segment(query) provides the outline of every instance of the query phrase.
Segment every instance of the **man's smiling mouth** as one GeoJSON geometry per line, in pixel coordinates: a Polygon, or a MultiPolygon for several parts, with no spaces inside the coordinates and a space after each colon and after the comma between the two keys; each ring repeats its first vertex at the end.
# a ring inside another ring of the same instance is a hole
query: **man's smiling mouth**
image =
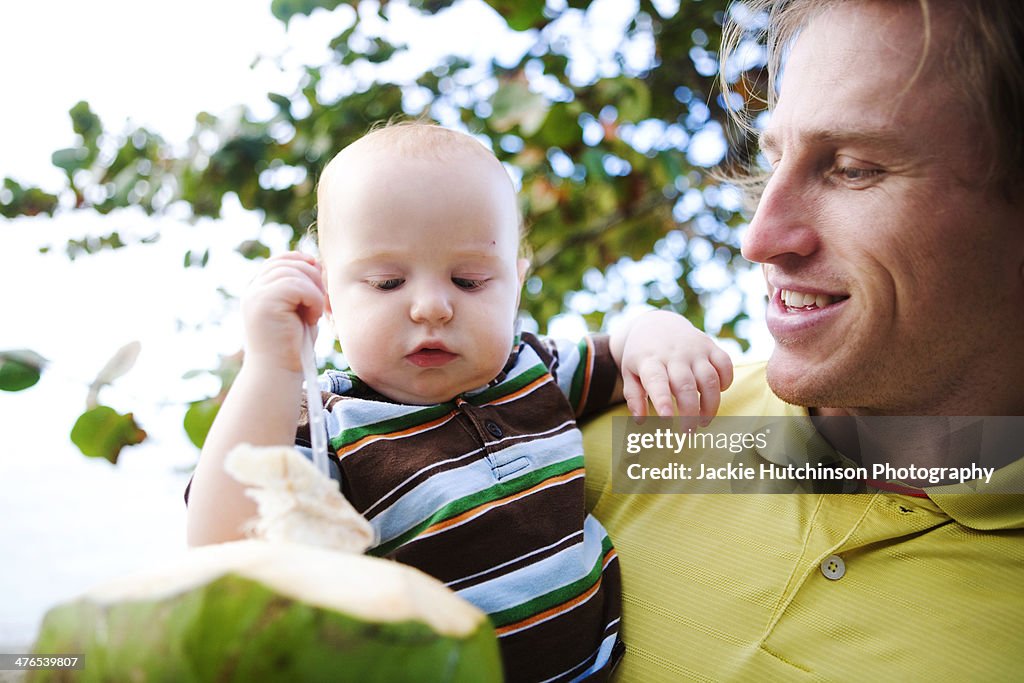
{"type": "Polygon", "coordinates": [[[806,311],[825,308],[833,304],[848,298],[848,296],[835,296],[827,294],[815,294],[786,289],[780,289],[780,301],[787,310],[794,311],[801,310],[806,311]]]}

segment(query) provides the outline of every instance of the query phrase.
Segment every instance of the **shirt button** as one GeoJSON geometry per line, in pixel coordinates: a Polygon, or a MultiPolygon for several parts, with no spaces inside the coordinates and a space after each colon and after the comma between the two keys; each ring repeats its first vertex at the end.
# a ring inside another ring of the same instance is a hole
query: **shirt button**
{"type": "Polygon", "coordinates": [[[821,563],[820,568],[823,575],[830,580],[840,580],[845,574],[846,568],[845,563],[841,557],[837,555],[830,555],[821,563]]]}
{"type": "Polygon", "coordinates": [[[492,421],[486,421],[485,426],[486,430],[493,436],[496,438],[501,438],[503,435],[503,431],[500,426],[496,423],[492,421]]]}

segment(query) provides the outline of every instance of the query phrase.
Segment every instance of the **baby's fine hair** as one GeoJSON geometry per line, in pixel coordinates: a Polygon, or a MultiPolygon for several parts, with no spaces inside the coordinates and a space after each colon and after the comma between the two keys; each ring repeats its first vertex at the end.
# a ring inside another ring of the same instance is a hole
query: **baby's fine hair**
{"type": "MultiPolygon", "coordinates": [[[[377,123],[361,138],[347,147],[347,149],[366,144],[384,145],[401,153],[416,157],[444,160],[466,152],[476,153],[500,163],[494,155],[482,144],[469,134],[447,128],[431,122],[423,121],[391,121],[377,123]]],[[[343,149],[338,156],[344,153],[343,149]]]]}
{"type": "MultiPolygon", "coordinates": [[[[501,163],[491,151],[470,134],[450,129],[431,122],[402,120],[381,122],[373,125],[367,133],[338,152],[327,164],[322,171],[317,189],[318,219],[322,216],[320,208],[326,206],[325,197],[339,172],[347,153],[366,147],[391,150],[404,157],[456,162],[459,157],[467,154],[476,155],[489,160],[508,175],[501,163]]],[[[309,229],[310,236],[318,237],[316,222],[309,229]]],[[[521,213],[518,217],[521,237],[524,231],[521,213]]],[[[521,246],[521,255],[528,256],[525,246],[521,246]]],[[[510,192],[516,192],[509,176],[510,192]]]]}

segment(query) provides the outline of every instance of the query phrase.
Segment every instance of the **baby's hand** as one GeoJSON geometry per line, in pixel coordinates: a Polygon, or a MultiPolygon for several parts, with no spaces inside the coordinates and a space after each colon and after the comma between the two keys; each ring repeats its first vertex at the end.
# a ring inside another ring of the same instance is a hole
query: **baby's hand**
{"type": "Polygon", "coordinates": [[[631,413],[638,417],[646,416],[648,397],[659,416],[700,416],[702,425],[707,425],[716,414],[720,403],[720,393],[732,383],[733,373],[731,360],[726,353],[682,316],[666,311],[653,311],[637,317],[622,335],[612,335],[612,349],[623,375],[623,396],[631,413]]]}
{"type": "Polygon", "coordinates": [[[301,373],[301,352],[305,325],[315,325],[324,311],[325,293],[322,282],[320,265],[313,257],[297,252],[289,252],[268,259],[261,273],[251,282],[242,299],[242,310],[247,340],[245,362],[301,373]]]}

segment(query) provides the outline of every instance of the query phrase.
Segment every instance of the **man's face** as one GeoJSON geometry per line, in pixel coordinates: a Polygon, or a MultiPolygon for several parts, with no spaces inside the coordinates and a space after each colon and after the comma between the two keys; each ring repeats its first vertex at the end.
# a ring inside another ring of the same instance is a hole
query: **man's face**
{"type": "MultiPolygon", "coordinates": [[[[972,414],[1020,411],[1019,390],[1024,343],[1024,228],[1021,208],[977,181],[986,170],[983,139],[954,84],[935,58],[921,64],[924,25],[916,3],[841,3],[811,21],[798,37],[785,67],[778,103],[761,142],[773,171],[742,247],[749,260],[763,263],[770,296],[766,322],[777,344],[767,367],[770,386],[782,399],[801,405],[839,408],[851,413],[972,414]]],[[[932,49],[940,49],[954,17],[935,16],[932,49]]]]}
{"type": "Polygon", "coordinates": [[[440,403],[488,383],[501,371],[511,352],[523,266],[518,260],[518,222],[514,193],[499,163],[480,154],[464,154],[447,162],[404,157],[371,148],[350,161],[349,182],[332,190],[323,264],[334,327],[348,362],[359,377],[377,391],[394,400],[414,404],[440,403]]]}

